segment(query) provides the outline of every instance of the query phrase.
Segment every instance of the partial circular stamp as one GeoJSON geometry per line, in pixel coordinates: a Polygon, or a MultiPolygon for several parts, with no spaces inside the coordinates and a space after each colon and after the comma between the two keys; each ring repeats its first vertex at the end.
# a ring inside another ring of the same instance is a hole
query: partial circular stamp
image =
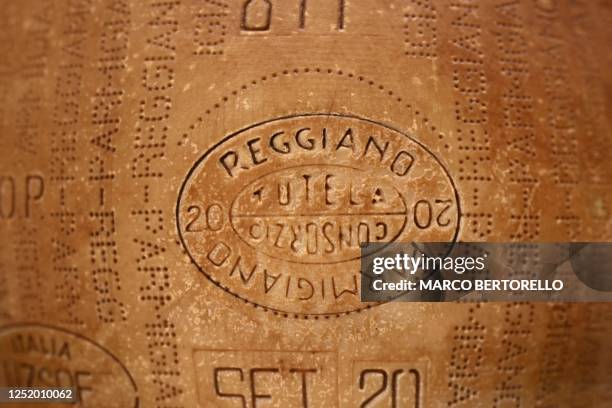
{"type": "Polygon", "coordinates": [[[26,387],[49,388],[72,388],[77,395],[79,402],[76,406],[108,407],[113,408],[138,407],[140,403],[136,384],[131,374],[119,359],[107,349],[90,339],[62,328],[47,325],[26,323],[0,327],[0,386],[20,388],[26,387]]]}
{"type": "Polygon", "coordinates": [[[338,315],[362,309],[372,305],[360,302],[360,269],[361,243],[421,242],[434,241],[453,242],[457,237],[460,215],[458,195],[452,179],[440,160],[419,141],[385,124],[354,116],[331,114],[303,114],[274,119],[252,125],[226,137],[206,152],[191,168],[180,190],[176,209],[177,223],[180,239],[193,263],[217,285],[232,294],[255,305],[287,315],[304,316],[338,315]]]}

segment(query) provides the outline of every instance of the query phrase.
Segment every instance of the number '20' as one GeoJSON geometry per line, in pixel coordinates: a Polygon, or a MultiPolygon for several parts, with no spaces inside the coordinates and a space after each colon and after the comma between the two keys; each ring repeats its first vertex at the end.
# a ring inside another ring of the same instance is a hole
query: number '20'
{"type": "Polygon", "coordinates": [[[197,205],[191,205],[187,208],[187,212],[189,215],[189,219],[184,230],[187,232],[200,232],[205,230],[218,231],[223,227],[224,222],[223,209],[219,204],[211,204],[203,211],[201,207],[197,205]]]}

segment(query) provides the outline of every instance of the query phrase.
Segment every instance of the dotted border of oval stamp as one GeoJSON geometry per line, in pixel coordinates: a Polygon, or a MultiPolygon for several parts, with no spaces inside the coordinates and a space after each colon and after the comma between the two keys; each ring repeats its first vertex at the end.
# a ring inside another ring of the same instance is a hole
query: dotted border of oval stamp
{"type": "MultiPolygon", "coordinates": [[[[235,97],[251,88],[259,86],[267,82],[289,77],[294,77],[302,75],[322,75],[327,76],[332,75],[350,79],[370,86],[408,110],[412,110],[413,106],[405,101],[400,95],[387,87],[367,77],[340,69],[333,68],[309,67],[288,69],[276,71],[244,83],[240,87],[235,89],[223,96],[215,103],[205,110],[205,115],[210,115],[229,101],[231,97],[235,97]]],[[[432,137],[436,137],[440,140],[444,139],[445,135],[437,129],[435,125],[430,125],[430,120],[418,110],[414,110],[413,114],[417,117],[421,117],[424,128],[432,137]]],[[[190,138],[192,133],[198,129],[204,122],[204,116],[200,116],[189,126],[188,130],[182,133],[181,138],[177,143],[178,146],[186,146],[186,141],[190,138]]],[[[444,146],[445,149],[450,149],[450,145],[447,142],[444,146]]]]}

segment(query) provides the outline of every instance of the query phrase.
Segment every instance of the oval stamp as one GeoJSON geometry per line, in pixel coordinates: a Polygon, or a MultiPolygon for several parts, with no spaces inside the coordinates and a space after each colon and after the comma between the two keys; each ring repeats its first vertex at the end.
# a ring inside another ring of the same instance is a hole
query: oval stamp
{"type": "Polygon", "coordinates": [[[253,304],[285,314],[306,315],[334,315],[353,311],[366,307],[359,298],[361,242],[388,243],[399,241],[455,241],[459,225],[459,201],[453,181],[440,161],[420,142],[386,125],[359,117],[331,114],[306,114],[274,119],[251,126],[228,136],[205,153],[190,170],[180,190],[176,211],[179,236],[190,258],[206,276],[223,289],[253,304]]]}
{"type": "Polygon", "coordinates": [[[48,388],[72,388],[80,402],[75,406],[102,406],[112,408],[139,407],[139,399],[135,382],[128,370],[110,351],[93,341],[81,335],[61,328],[39,324],[16,324],[0,327],[0,386],[19,388],[27,387],[48,388]]]}

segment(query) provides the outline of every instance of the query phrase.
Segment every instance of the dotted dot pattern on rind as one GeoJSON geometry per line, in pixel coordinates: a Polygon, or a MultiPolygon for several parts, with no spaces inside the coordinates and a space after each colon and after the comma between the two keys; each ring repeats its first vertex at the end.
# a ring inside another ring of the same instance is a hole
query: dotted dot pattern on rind
{"type": "MultiPolygon", "coordinates": [[[[300,68],[286,69],[268,74],[244,83],[239,87],[222,96],[219,100],[205,110],[205,116],[200,116],[195,120],[181,136],[181,140],[177,142],[177,146],[187,146],[186,142],[191,137],[192,133],[199,129],[204,122],[204,117],[212,114],[219,109],[230,100],[230,97],[235,97],[248,90],[272,81],[278,80],[282,78],[293,77],[304,75],[323,75],[327,76],[331,75],[350,79],[363,84],[367,84],[403,107],[413,112],[415,116],[420,117],[426,131],[431,133],[431,137],[436,137],[440,140],[444,139],[445,135],[437,130],[436,126],[430,124],[430,120],[418,110],[414,110],[411,104],[405,102],[403,98],[397,93],[385,86],[369,78],[339,69],[325,68],[316,67],[312,68],[300,68]]],[[[448,143],[444,145],[444,149],[451,149],[448,143]]]]}

